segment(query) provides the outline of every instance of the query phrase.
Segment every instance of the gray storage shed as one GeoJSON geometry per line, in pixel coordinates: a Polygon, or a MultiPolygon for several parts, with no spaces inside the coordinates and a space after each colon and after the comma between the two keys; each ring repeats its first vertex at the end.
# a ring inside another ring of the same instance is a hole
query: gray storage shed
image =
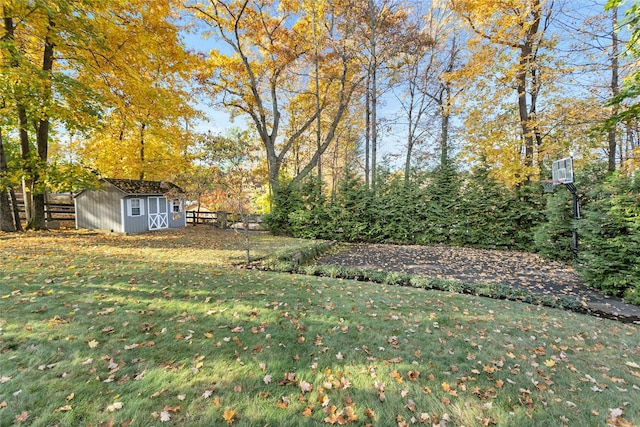
{"type": "Polygon", "coordinates": [[[173,183],[158,181],[149,181],[103,178],[99,189],[93,190],[85,190],[75,196],[76,229],[90,229],[131,234],[170,228],[186,227],[186,215],[184,209],[184,201],[179,196],[183,191],[173,183]]]}

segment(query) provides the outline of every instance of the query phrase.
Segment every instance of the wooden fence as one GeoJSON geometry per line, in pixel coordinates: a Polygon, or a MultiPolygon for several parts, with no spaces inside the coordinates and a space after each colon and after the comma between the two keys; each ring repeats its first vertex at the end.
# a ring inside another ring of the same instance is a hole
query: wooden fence
{"type": "MultiPolygon", "coordinates": [[[[186,214],[187,223],[192,225],[201,224],[206,224],[215,226],[221,228],[244,228],[242,215],[236,213],[232,213],[223,211],[211,212],[188,210],[186,214]]],[[[261,216],[254,214],[249,214],[248,218],[249,228],[252,229],[259,229],[262,225],[262,220],[261,216]]]]}
{"type": "MultiPolygon", "coordinates": [[[[75,223],[75,207],[73,201],[72,196],[68,195],[47,195],[45,202],[45,217],[48,222],[60,222],[62,221],[75,223]]],[[[25,208],[22,194],[17,191],[16,196],[20,217],[23,222],[26,218],[25,213],[25,208]]]]}

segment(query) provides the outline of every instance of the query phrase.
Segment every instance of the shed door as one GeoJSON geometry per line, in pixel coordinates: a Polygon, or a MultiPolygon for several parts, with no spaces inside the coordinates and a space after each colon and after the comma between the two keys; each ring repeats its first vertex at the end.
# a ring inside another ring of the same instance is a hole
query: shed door
{"type": "Polygon", "coordinates": [[[148,215],[149,219],[149,230],[155,230],[168,228],[168,215],[167,202],[164,197],[148,197],[149,211],[148,215]]]}

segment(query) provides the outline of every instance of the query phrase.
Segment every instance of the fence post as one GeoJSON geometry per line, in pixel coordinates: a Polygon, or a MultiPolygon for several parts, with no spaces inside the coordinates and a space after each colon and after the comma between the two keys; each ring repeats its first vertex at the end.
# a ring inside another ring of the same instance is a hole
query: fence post
{"type": "Polygon", "coordinates": [[[227,227],[227,212],[225,211],[217,211],[216,214],[216,224],[219,228],[224,229],[228,228],[227,227]]]}

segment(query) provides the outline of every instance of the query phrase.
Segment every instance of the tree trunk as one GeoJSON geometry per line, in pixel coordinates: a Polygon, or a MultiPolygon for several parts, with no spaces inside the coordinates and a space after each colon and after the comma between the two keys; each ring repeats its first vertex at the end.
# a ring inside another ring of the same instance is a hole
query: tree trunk
{"type": "Polygon", "coordinates": [[[534,0],[532,9],[533,19],[530,25],[526,27],[525,38],[520,49],[519,66],[520,68],[517,75],[518,105],[523,136],[525,144],[525,158],[524,165],[530,167],[534,165],[535,145],[536,141],[539,146],[542,142],[537,128],[535,113],[537,109],[538,78],[535,69],[535,56],[536,42],[541,20],[540,0],[534,0]],[[527,76],[530,72],[532,75],[531,91],[528,91],[527,82],[527,76]],[[529,92],[531,96],[531,104],[529,109],[527,109],[527,95],[529,92]]]}
{"type": "Polygon", "coordinates": [[[368,73],[366,81],[365,100],[365,145],[364,149],[365,153],[365,162],[364,166],[365,182],[365,186],[368,190],[371,184],[370,177],[370,152],[371,130],[370,97],[370,73],[368,73]]]}
{"type": "Polygon", "coordinates": [[[377,74],[376,70],[377,66],[374,64],[372,79],[371,98],[371,176],[372,174],[371,183],[371,188],[374,194],[376,190],[377,172],[377,93],[377,82],[376,84],[377,74]]]}
{"type": "MultiPolygon", "coordinates": [[[[22,162],[23,175],[22,186],[25,217],[28,224],[32,220],[32,195],[33,163],[31,159],[31,148],[27,131],[28,123],[26,108],[19,97],[15,100],[18,119],[18,131],[20,143],[20,151],[22,162]]],[[[10,61],[11,67],[18,67],[18,53],[15,44],[15,26],[7,6],[3,4],[4,26],[5,33],[1,38],[6,44],[9,53],[12,57],[10,61]]]]}
{"type": "Polygon", "coordinates": [[[139,181],[143,181],[145,177],[145,132],[146,124],[142,122],[140,132],[140,165],[141,167],[139,177],[139,181]]]}
{"type": "MultiPolygon", "coordinates": [[[[46,219],[45,215],[46,199],[46,190],[43,182],[47,176],[45,171],[48,159],[48,140],[50,124],[48,114],[43,114],[40,118],[37,126],[36,139],[37,149],[39,161],[39,165],[34,168],[33,210],[33,216],[28,223],[27,228],[38,230],[46,229],[46,219]]],[[[50,16],[49,18],[49,33],[45,39],[42,70],[46,76],[46,80],[44,83],[44,90],[42,102],[42,107],[46,109],[49,103],[52,99],[52,75],[54,56],[54,50],[55,46],[50,34],[55,25],[50,16]]]]}
{"type": "Polygon", "coordinates": [[[371,0],[369,2],[370,24],[370,46],[371,54],[369,75],[370,73],[370,96],[371,108],[370,112],[371,140],[371,189],[374,194],[376,190],[377,156],[377,70],[378,66],[377,49],[377,27],[378,23],[376,17],[375,3],[371,0]]]}
{"type": "MultiPolygon", "coordinates": [[[[319,63],[319,50],[317,32],[317,18],[316,7],[314,4],[313,17],[313,28],[314,50],[315,84],[316,132],[316,149],[319,154],[321,151],[321,119],[320,96],[320,90],[319,85],[320,81],[319,74],[320,70],[319,63]]],[[[317,165],[318,191],[320,195],[322,191],[322,156],[318,154],[317,165]]]]}
{"type": "MultiPolygon", "coordinates": [[[[611,11],[612,29],[612,41],[611,64],[611,94],[613,98],[619,94],[619,66],[618,37],[617,33],[618,29],[617,17],[618,7],[613,7],[611,11]]],[[[608,129],[608,171],[612,172],[616,170],[616,156],[617,140],[616,125],[614,124],[608,129]]],[[[618,108],[618,104],[615,104],[613,114],[617,114],[618,108]]]]}
{"type": "Polygon", "coordinates": [[[12,214],[8,191],[4,190],[0,190],[0,231],[8,232],[12,232],[16,231],[15,226],[14,220],[12,214]]]}
{"type": "Polygon", "coordinates": [[[413,105],[415,97],[415,89],[413,86],[414,82],[410,82],[410,94],[407,119],[408,119],[407,149],[406,158],[405,157],[404,180],[405,186],[409,184],[411,167],[412,153],[414,145],[415,133],[415,127],[413,119],[413,105]]]}
{"type": "Polygon", "coordinates": [[[15,224],[12,213],[8,189],[4,188],[1,181],[6,175],[8,171],[4,149],[1,128],[0,131],[0,231],[11,232],[16,231],[15,224]]]}
{"type": "Polygon", "coordinates": [[[450,89],[447,89],[445,93],[446,93],[446,100],[441,107],[441,141],[440,164],[443,169],[448,163],[449,161],[449,144],[448,137],[449,133],[450,111],[450,89]]]}
{"type": "Polygon", "coordinates": [[[525,154],[524,165],[528,167],[533,166],[534,148],[534,138],[530,120],[527,99],[527,61],[526,59],[528,56],[527,52],[523,50],[520,60],[520,68],[517,74],[517,85],[518,107],[520,123],[525,149],[525,154]]]}

